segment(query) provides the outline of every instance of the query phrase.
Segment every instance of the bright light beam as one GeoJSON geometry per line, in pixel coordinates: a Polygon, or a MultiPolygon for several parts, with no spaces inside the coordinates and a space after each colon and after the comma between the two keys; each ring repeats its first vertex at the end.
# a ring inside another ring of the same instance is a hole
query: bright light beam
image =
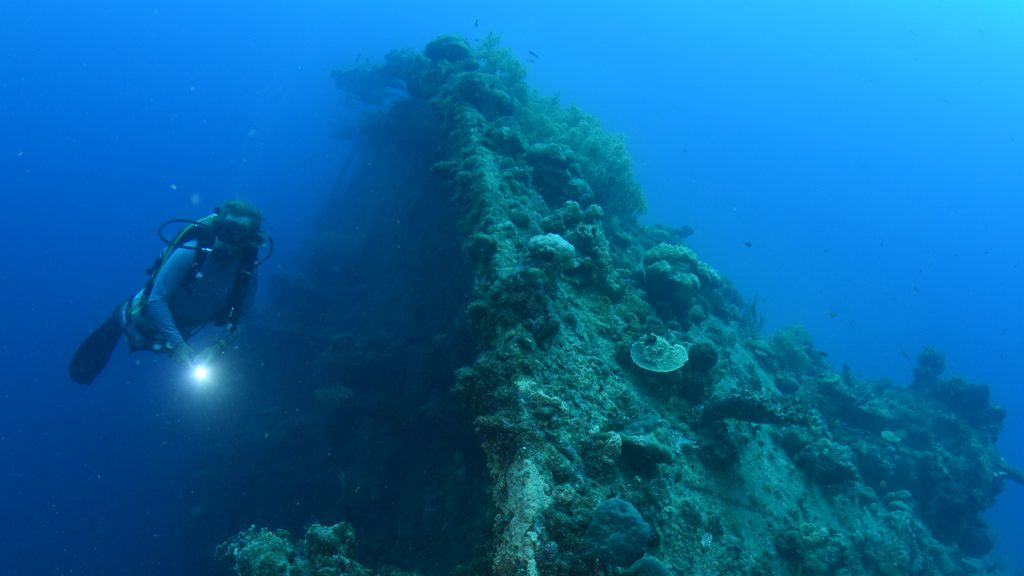
{"type": "Polygon", "coordinates": [[[209,370],[203,365],[199,365],[194,368],[192,376],[199,383],[203,383],[207,381],[209,377],[209,370]]]}

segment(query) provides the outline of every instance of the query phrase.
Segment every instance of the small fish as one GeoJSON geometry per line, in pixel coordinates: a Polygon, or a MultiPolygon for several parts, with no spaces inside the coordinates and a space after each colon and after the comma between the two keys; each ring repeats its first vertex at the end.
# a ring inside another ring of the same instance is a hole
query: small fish
{"type": "Polygon", "coordinates": [[[921,290],[916,286],[912,286],[912,291],[916,294],[920,294],[921,292],[921,290]]]}
{"type": "Polygon", "coordinates": [[[821,357],[826,358],[830,355],[827,352],[823,351],[818,351],[818,353],[821,357]]]}
{"type": "Polygon", "coordinates": [[[910,357],[909,355],[905,350],[901,349],[900,350],[900,354],[905,358],[909,359],[910,357]]]}
{"type": "Polygon", "coordinates": [[[528,54],[532,56],[534,58],[539,60],[540,58],[538,54],[531,50],[528,50],[528,54]]]}
{"type": "Polygon", "coordinates": [[[833,310],[834,311],[829,311],[829,317],[834,319],[835,318],[838,316],[838,312],[833,310]]]}
{"type": "Polygon", "coordinates": [[[750,241],[745,241],[743,245],[749,248],[752,247],[752,242],[750,241]]]}
{"type": "Polygon", "coordinates": [[[474,28],[478,28],[479,26],[479,21],[477,18],[474,23],[474,28]]]}

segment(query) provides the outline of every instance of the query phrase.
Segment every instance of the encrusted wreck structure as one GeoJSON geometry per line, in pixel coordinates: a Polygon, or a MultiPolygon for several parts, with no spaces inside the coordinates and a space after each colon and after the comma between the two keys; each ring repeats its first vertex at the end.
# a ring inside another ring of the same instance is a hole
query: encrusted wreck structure
{"type": "Polygon", "coordinates": [[[829,367],[804,331],[794,328],[763,337],[757,309],[685,244],[686,231],[638,224],[645,203],[622,138],[608,134],[592,116],[529,90],[522,65],[490,37],[474,48],[459,37],[440,37],[421,51],[393,51],[383,64],[337,71],[336,81],[361,111],[359,143],[318,223],[299,273],[273,278],[273,307],[250,337],[254,355],[234,357],[247,389],[235,400],[239,422],[224,423],[195,491],[222,523],[202,520],[205,536],[251,524],[309,530],[303,538],[254,526],[221,545],[219,552],[242,576],[281,574],[493,574],[501,576],[633,574],[867,575],[982,574],[995,536],[979,517],[1008,479],[1022,480],[994,449],[1004,416],[984,386],[944,375],[941,354],[924,350],[909,386],[866,381],[829,367]],[[252,481],[254,469],[265,469],[273,480],[252,481]],[[237,469],[217,469],[229,453],[237,469]]]}

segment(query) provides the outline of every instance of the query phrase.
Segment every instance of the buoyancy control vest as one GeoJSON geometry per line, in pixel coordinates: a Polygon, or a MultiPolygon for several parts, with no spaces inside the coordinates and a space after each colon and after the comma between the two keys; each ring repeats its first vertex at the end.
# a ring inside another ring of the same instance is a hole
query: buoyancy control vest
{"type": "MultiPolygon", "coordinates": [[[[179,249],[192,250],[194,254],[190,269],[183,282],[186,285],[195,281],[208,257],[212,254],[216,239],[215,224],[220,216],[220,210],[196,221],[184,220],[170,220],[161,225],[159,230],[161,239],[165,241],[166,247],[146,271],[149,277],[144,288],[129,302],[125,311],[126,323],[139,318],[145,309],[160,271],[175,251],[179,249]],[[164,238],[163,229],[173,223],[186,223],[187,225],[171,239],[164,238]]],[[[224,307],[213,321],[214,325],[226,325],[229,331],[233,331],[242,318],[246,296],[252,281],[258,263],[259,244],[248,244],[238,250],[239,263],[235,273],[234,282],[224,307]]],[[[151,348],[153,342],[132,342],[133,348],[151,348]]],[[[269,239],[264,233],[259,233],[263,237],[269,239]]]]}

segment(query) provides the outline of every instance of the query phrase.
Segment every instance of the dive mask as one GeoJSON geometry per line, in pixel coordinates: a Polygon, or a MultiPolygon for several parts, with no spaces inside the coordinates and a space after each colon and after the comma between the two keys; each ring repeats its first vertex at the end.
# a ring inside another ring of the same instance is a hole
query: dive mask
{"type": "Polygon", "coordinates": [[[234,246],[240,245],[246,241],[250,235],[249,229],[244,225],[234,221],[228,220],[218,220],[213,224],[214,231],[218,239],[227,244],[234,246]]]}

